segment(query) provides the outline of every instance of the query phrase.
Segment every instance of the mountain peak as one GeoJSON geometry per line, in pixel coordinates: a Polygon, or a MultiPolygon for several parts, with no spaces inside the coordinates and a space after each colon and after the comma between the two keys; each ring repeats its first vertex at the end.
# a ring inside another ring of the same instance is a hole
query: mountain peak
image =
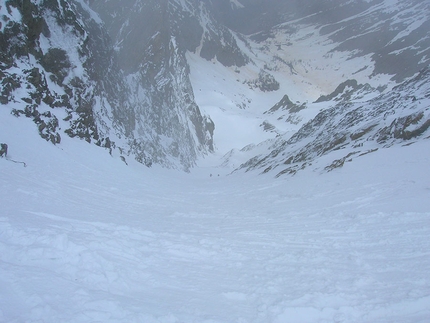
{"type": "MultiPolygon", "coordinates": [[[[325,111],[343,111],[340,105],[368,101],[391,92],[394,86],[405,82],[430,64],[430,42],[427,36],[430,18],[430,6],[427,2],[413,1],[363,0],[346,2],[306,0],[302,1],[212,0],[171,0],[155,1],[131,0],[119,6],[112,0],[75,1],[65,2],[24,0],[24,2],[8,1],[1,9],[1,70],[2,86],[0,100],[15,115],[32,119],[41,137],[59,146],[64,135],[76,137],[106,148],[110,154],[126,159],[134,158],[146,165],[160,164],[166,167],[188,170],[200,159],[224,147],[223,153],[249,145],[261,152],[264,146],[280,145],[302,127],[325,111]]],[[[251,155],[254,149],[247,149],[246,154],[251,155]]]]}

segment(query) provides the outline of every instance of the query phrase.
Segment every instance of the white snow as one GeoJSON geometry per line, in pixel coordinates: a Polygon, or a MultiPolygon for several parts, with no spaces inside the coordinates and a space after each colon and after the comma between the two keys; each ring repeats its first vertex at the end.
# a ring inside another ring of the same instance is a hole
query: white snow
{"type": "Polygon", "coordinates": [[[9,6],[9,8],[4,4],[6,3],[2,3],[1,5],[0,3],[0,17],[2,17],[2,22],[0,22],[0,32],[4,33],[4,29],[7,24],[10,20],[14,22],[20,22],[22,17],[18,9],[12,6],[9,6]]]}
{"type": "Polygon", "coordinates": [[[230,0],[230,4],[233,9],[244,8],[244,6],[237,0],[230,0]]]}
{"type": "Polygon", "coordinates": [[[218,63],[207,61],[197,56],[196,54],[188,53],[187,58],[191,68],[190,78],[193,85],[195,99],[203,114],[209,115],[215,124],[214,139],[217,151],[221,156],[230,150],[236,148],[240,149],[251,143],[258,143],[273,136],[262,131],[260,125],[264,121],[263,112],[269,109],[281,99],[283,95],[282,93],[263,93],[250,88],[242,82],[258,76],[258,69],[254,76],[252,70],[247,70],[248,73],[242,72],[238,73],[233,69],[225,67],[218,63]]]}
{"type": "Polygon", "coordinates": [[[430,173],[428,169],[430,154],[429,139],[404,147],[395,146],[363,156],[335,171],[321,174],[310,167],[293,176],[276,179],[251,173],[217,176],[217,168],[196,168],[189,174],[155,168],[148,169],[129,160],[129,167],[102,149],[75,139],[63,138],[61,145],[55,146],[38,137],[37,128],[30,119],[12,117],[6,107],[0,110],[0,141],[9,143],[9,160],[0,157],[0,322],[217,322],[264,323],[271,322],[418,323],[430,322],[430,173]],[[26,167],[10,160],[26,162],[26,167]]]}
{"type": "MultiPolygon", "coordinates": [[[[257,50],[258,44],[252,43],[254,65],[250,64],[240,69],[226,68],[216,62],[208,62],[188,53],[195,98],[202,111],[215,121],[216,154],[207,157],[189,174],[154,167],[149,169],[129,158],[126,165],[103,149],[63,135],[60,145],[54,146],[39,137],[36,124],[28,118],[10,116],[10,108],[23,108],[18,101],[0,109],[0,142],[9,144],[8,159],[0,158],[0,322],[30,322],[269,323],[305,322],[372,323],[428,323],[430,319],[430,142],[428,138],[407,146],[395,146],[364,155],[329,173],[321,171],[341,150],[325,156],[297,174],[276,179],[270,175],[238,172],[228,175],[234,167],[257,153],[265,153],[278,134],[292,133],[319,111],[328,107],[329,103],[311,104],[297,115],[297,125],[278,119],[279,114],[263,114],[288,93],[293,102],[308,102],[331,91],[353,73],[361,83],[366,81],[372,69],[370,56],[348,60],[348,54],[336,52],[325,57],[325,65],[320,64],[321,47],[327,52],[335,46],[326,39],[315,43],[318,29],[307,27],[288,40],[282,32],[266,42],[268,50],[257,50]],[[250,88],[245,82],[256,78],[264,63],[269,63],[282,88],[269,94],[250,88]],[[273,52],[295,68],[295,74],[273,58],[273,52]],[[264,132],[261,125],[266,119],[276,127],[275,132],[264,132]],[[222,168],[212,166],[220,163],[219,157],[231,150],[222,168]],[[361,73],[358,66],[368,66],[361,73]]],[[[42,50],[57,44],[66,47],[71,61],[78,66],[77,39],[65,38],[61,29],[53,29],[51,39],[40,38],[42,50]]],[[[389,75],[371,79],[376,84],[384,84],[389,75]]],[[[84,73],[76,68],[76,76],[84,73]]],[[[13,19],[20,19],[14,10],[13,19]]]]}
{"type": "Polygon", "coordinates": [[[204,113],[210,116],[215,124],[214,140],[217,152],[221,157],[233,149],[241,149],[250,144],[258,144],[264,141],[286,133],[292,133],[312,118],[322,109],[330,107],[326,104],[311,104],[322,95],[331,94],[340,83],[353,78],[361,84],[370,83],[374,88],[383,85],[389,88],[393,86],[389,75],[380,74],[371,77],[374,67],[371,55],[367,55],[354,57],[352,52],[340,52],[334,50],[338,44],[332,42],[328,35],[322,36],[318,27],[305,25],[297,23],[282,24],[279,29],[275,29],[273,36],[260,43],[247,39],[250,46],[246,46],[240,38],[236,38],[237,43],[243,52],[247,54],[251,60],[246,66],[227,68],[215,60],[207,61],[199,57],[198,53],[187,53],[187,60],[190,66],[190,77],[193,87],[196,102],[204,113]],[[292,116],[293,122],[286,116],[285,110],[271,115],[262,115],[282,99],[284,95],[288,95],[291,101],[300,105],[306,102],[307,108],[292,116]],[[258,89],[249,87],[248,82],[257,79],[261,69],[275,77],[280,84],[280,89],[272,92],[263,92],[258,89]],[[275,127],[274,131],[268,132],[260,125],[266,120],[275,127]],[[294,29],[293,34],[289,28],[294,29]]]}

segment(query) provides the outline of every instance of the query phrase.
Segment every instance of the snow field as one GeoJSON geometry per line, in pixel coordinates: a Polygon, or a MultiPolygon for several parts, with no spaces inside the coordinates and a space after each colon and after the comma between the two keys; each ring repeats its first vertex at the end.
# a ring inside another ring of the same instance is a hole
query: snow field
{"type": "Polygon", "coordinates": [[[158,169],[147,169],[130,161],[128,167],[117,158],[112,158],[103,150],[83,142],[66,138],[56,147],[39,139],[32,123],[8,115],[3,111],[1,117],[0,137],[9,144],[10,158],[26,161],[27,167],[0,158],[0,321],[7,322],[286,322],[428,322],[430,318],[430,239],[430,184],[428,139],[406,147],[394,147],[363,156],[330,173],[320,174],[310,168],[294,176],[277,179],[251,174],[213,176],[219,169],[199,168],[188,174],[158,169]]]}
{"type": "MultiPolygon", "coordinates": [[[[195,99],[203,114],[209,115],[215,124],[214,140],[216,152],[220,158],[233,149],[241,149],[250,144],[256,144],[275,139],[279,134],[293,133],[322,110],[334,103],[312,103],[322,95],[330,94],[341,83],[349,79],[356,79],[360,84],[368,83],[375,87],[383,85],[389,87],[393,86],[390,76],[380,74],[375,77],[370,77],[374,66],[370,55],[359,57],[351,57],[352,52],[333,51],[338,44],[334,43],[326,36],[320,35],[319,29],[314,26],[304,26],[298,21],[279,27],[273,37],[261,42],[250,41],[248,48],[239,38],[236,42],[252,61],[241,68],[224,66],[215,60],[206,61],[194,53],[187,53],[187,60],[190,66],[190,79],[193,86],[195,99]],[[251,88],[247,83],[258,78],[259,70],[264,70],[275,77],[280,84],[280,90],[264,93],[257,88],[251,88]],[[292,114],[281,109],[272,114],[264,114],[282,99],[284,95],[288,95],[291,101],[300,105],[306,102],[306,109],[292,114]],[[275,128],[271,131],[264,131],[263,122],[267,122],[275,128]],[[297,29],[293,34],[288,28],[297,29]],[[357,71],[358,67],[364,66],[363,70],[357,71]]],[[[261,152],[256,151],[248,154],[250,159],[261,152]]]]}

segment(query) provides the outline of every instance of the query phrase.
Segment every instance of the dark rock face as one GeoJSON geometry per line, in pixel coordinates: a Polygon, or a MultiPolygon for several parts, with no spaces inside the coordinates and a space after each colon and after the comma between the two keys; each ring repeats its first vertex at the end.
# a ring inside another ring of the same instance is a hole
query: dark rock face
{"type": "Polygon", "coordinates": [[[354,79],[350,79],[340,84],[331,94],[327,95],[320,96],[315,102],[316,103],[332,101],[342,101],[347,102],[353,99],[360,99],[367,94],[377,91],[381,92],[385,89],[377,89],[373,88],[368,84],[360,84],[354,79]]]}
{"type": "Polygon", "coordinates": [[[43,55],[41,61],[40,59],[40,63],[44,68],[46,72],[52,73],[51,78],[54,82],[60,85],[63,83],[65,77],[66,77],[71,66],[67,53],[63,49],[59,48],[50,48],[47,53],[43,55]]]}
{"type": "MultiPolygon", "coordinates": [[[[100,122],[105,108],[103,104],[96,105],[97,100],[113,106],[112,111],[121,111],[122,115],[127,114],[131,108],[123,104],[116,104],[122,93],[127,92],[121,82],[118,71],[115,66],[114,57],[109,54],[109,42],[101,27],[79,3],[47,0],[38,3],[27,0],[13,0],[7,2],[9,17],[2,17],[7,21],[0,35],[2,48],[1,67],[2,84],[1,103],[22,102],[23,109],[15,109],[11,112],[17,116],[24,115],[32,119],[38,127],[41,137],[55,144],[61,143],[61,136],[59,131],[60,123],[56,115],[61,107],[67,114],[64,132],[72,137],[76,136],[102,146],[109,136],[109,127],[103,128],[100,122]],[[76,43],[74,62],[72,62],[68,52],[62,47],[68,40],[76,43]],[[14,91],[18,88],[25,89],[26,96],[17,98],[14,91]],[[18,11],[23,18],[18,21],[13,19],[12,11],[18,11]],[[70,77],[75,74],[76,69],[81,69],[80,76],[70,77]],[[64,42],[54,39],[62,34],[64,42]],[[31,66],[27,70],[20,66],[31,66]],[[109,88],[116,88],[116,91],[109,91],[109,88]],[[41,68],[34,64],[34,60],[38,63],[41,68]],[[58,34],[54,38],[53,33],[58,34]]],[[[130,129],[128,120],[117,118],[111,121],[120,124],[121,131],[125,133],[130,129]]]]}
{"type": "Polygon", "coordinates": [[[260,70],[259,74],[257,79],[248,82],[247,84],[252,88],[257,88],[264,92],[276,91],[279,90],[280,85],[278,81],[270,74],[264,70],[260,70]]]}
{"type": "MultiPolygon", "coordinates": [[[[257,41],[266,39],[281,29],[287,33],[294,33],[302,26],[311,25],[336,44],[333,50],[347,51],[353,56],[371,56],[374,63],[374,75],[387,72],[400,84],[430,63],[430,39],[428,35],[430,16],[429,1],[407,0],[392,8],[384,0],[362,0],[341,2],[336,0],[242,0],[234,3],[228,0],[129,0],[120,2],[113,0],[91,0],[89,8],[84,0],[7,0],[0,25],[0,104],[14,106],[13,115],[32,118],[42,138],[58,145],[66,134],[106,148],[113,154],[117,152],[149,166],[155,163],[174,168],[190,169],[199,157],[214,150],[213,135],[216,127],[208,116],[203,115],[195,102],[186,53],[193,52],[208,60],[216,60],[226,66],[243,66],[250,62],[235,41],[240,36],[230,30],[249,34],[257,41]]],[[[254,168],[267,165],[269,169],[280,165],[268,160],[289,154],[283,163],[303,167],[312,158],[349,145],[359,145],[364,137],[384,146],[394,140],[410,140],[425,133],[428,127],[428,113],[420,109],[415,101],[409,101],[413,91],[408,88],[414,86],[420,91],[425,86],[416,79],[414,84],[405,83],[393,92],[382,94],[360,106],[352,101],[358,98],[362,100],[369,92],[383,92],[351,79],[341,84],[332,94],[318,98],[317,102],[336,101],[336,106],[319,114],[291,138],[278,141],[270,157],[250,161],[245,167],[254,168]],[[399,115],[397,111],[407,111],[401,102],[411,104],[413,112],[399,115]],[[331,137],[327,140],[321,129],[326,128],[331,137]],[[299,148],[304,139],[316,139],[299,148]],[[333,115],[338,115],[342,122],[334,121],[333,115]],[[381,123],[370,122],[371,117],[381,123]]],[[[281,86],[269,71],[276,71],[264,67],[256,79],[247,83],[250,87],[264,91],[277,91],[281,86]]],[[[289,122],[299,124],[294,114],[305,108],[306,104],[295,104],[286,96],[269,110],[268,114],[283,110],[289,113],[289,122]]],[[[338,166],[360,154],[356,153],[333,164],[338,166]]],[[[269,121],[261,125],[267,131],[275,130],[269,121]]],[[[425,78],[428,72],[421,72],[420,77],[425,78]]]]}
{"type": "Polygon", "coordinates": [[[218,26],[211,26],[215,29],[216,33],[210,29],[204,33],[203,45],[200,51],[200,56],[208,60],[216,59],[225,66],[244,66],[248,62],[248,58],[242,54],[240,50],[237,46],[236,42],[230,31],[224,27],[218,26]]]}
{"type": "Polygon", "coordinates": [[[292,102],[288,96],[289,95],[284,95],[282,99],[269,110],[264,113],[268,113],[270,114],[275,112],[279,110],[289,111],[291,113],[295,113],[300,111],[306,108],[306,104],[305,103],[299,104],[301,105],[292,102]]]}
{"type": "Polygon", "coordinates": [[[196,50],[204,33],[197,18],[190,13],[183,16],[173,16],[173,4],[166,1],[156,1],[128,2],[118,8],[116,2],[94,2],[107,10],[111,4],[119,18],[109,20],[112,24],[106,24],[110,31],[110,36],[95,13],[82,2],[47,0],[40,2],[29,0],[11,0],[6,3],[8,14],[3,17],[0,35],[1,58],[0,75],[0,103],[5,104],[12,102],[22,102],[22,108],[16,108],[11,112],[16,116],[23,115],[33,119],[38,128],[40,137],[59,145],[63,133],[106,148],[111,152],[117,148],[121,154],[131,155],[147,166],[157,163],[170,167],[188,169],[193,166],[197,156],[212,151],[214,126],[210,118],[202,116],[194,101],[193,92],[188,77],[188,67],[185,57],[186,50],[196,50]],[[118,31],[126,21],[121,20],[121,14],[134,13],[133,27],[124,34],[118,31]],[[120,46],[111,41],[112,34],[114,41],[121,41],[120,46]],[[22,19],[14,19],[20,15],[22,19]]]}
{"type": "Polygon", "coordinates": [[[132,100],[136,106],[136,131],[141,134],[149,128],[154,130],[146,134],[142,142],[131,146],[132,151],[143,150],[146,156],[151,156],[155,163],[172,156],[177,157],[186,168],[191,167],[198,155],[213,151],[213,138],[214,126],[209,117],[202,115],[194,99],[193,91],[189,77],[189,68],[186,57],[186,51],[197,52],[207,60],[215,59],[227,66],[242,66],[248,62],[248,58],[240,51],[232,34],[228,29],[216,23],[201,1],[193,0],[181,1],[155,0],[145,1],[139,0],[129,1],[120,6],[114,0],[94,0],[91,5],[101,16],[115,44],[121,67],[127,76],[131,89],[132,100]],[[163,140],[168,146],[162,145],[163,140]]]}
{"type": "Polygon", "coordinates": [[[122,67],[127,74],[138,70],[141,63],[148,60],[147,52],[149,47],[154,47],[149,61],[157,65],[169,59],[168,44],[173,38],[181,56],[186,51],[196,52],[198,50],[201,56],[209,60],[216,58],[220,62],[227,66],[243,66],[248,62],[248,58],[240,51],[230,30],[215,21],[208,10],[202,2],[197,0],[177,1],[173,0],[151,1],[135,0],[129,1],[119,7],[114,0],[94,0],[91,4],[92,8],[100,14],[110,34],[116,43],[122,67]]]}
{"type": "Polygon", "coordinates": [[[407,0],[394,4],[380,0],[364,0],[348,1],[326,0],[241,0],[242,8],[231,7],[229,0],[205,0],[211,8],[214,14],[233,30],[249,35],[256,41],[263,41],[272,36],[274,29],[281,29],[290,26],[311,25],[318,26],[320,35],[328,35],[332,41],[338,44],[334,50],[354,52],[356,56],[370,55],[375,63],[374,75],[381,74],[393,75],[393,80],[400,82],[414,75],[427,66],[430,61],[430,40],[427,33],[430,28],[430,5],[429,1],[407,0]]]}
{"type": "Polygon", "coordinates": [[[60,136],[57,131],[58,125],[58,119],[49,112],[40,113],[38,110],[39,106],[46,101],[53,105],[52,96],[48,88],[45,76],[37,67],[19,71],[15,60],[26,61],[30,55],[40,60],[43,58],[43,53],[39,47],[38,40],[43,30],[47,28],[43,15],[43,11],[29,0],[22,1],[8,1],[7,5],[7,10],[10,15],[14,12],[18,12],[22,17],[20,21],[16,21],[7,17],[2,18],[6,22],[0,34],[1,44],[1,73],[0,73],[2,89],[1,90],[1,103],[4,104],[14,101],[22,100],[24,109],[20,110],[12,110],[17,117],[22,114],[33,119],[38,126],[39,132],[42,137],[47,140],[51,140],[54,144],[60,142],[60,136]],[[27,91],[27,96],[21,97],[16,97],[14,91],[24,87],[27,91]]]}
{"type": "Polygon", "coordinates": [[[349,14],[351,18],[346,21],[337,20],[329,26],[324,26],[320,31],[322,35],[331,34],[330,38],[340,45],[334,50],[347,51],[357,51],[356,56],[362,56],[370,54],[375,64],[374,75],[382,73],[394,75],[393,79],[398,82],[412,76],[428,65],[430,49],[430,41],[427,36],[430,25],[430,3],[424,1],[408,0],[398,4],[394,7],[386,8],[381,1],[375,0],[368,3],[364,2],[348,6],[345,10],[341,7],[338,9],[346,12],[350,11],[353,15],[349,14]],[[373,12],[367,12],[371,5],[374,9],[373,12]],[[404,32],[410,28],[411,32],[404,32]]]}

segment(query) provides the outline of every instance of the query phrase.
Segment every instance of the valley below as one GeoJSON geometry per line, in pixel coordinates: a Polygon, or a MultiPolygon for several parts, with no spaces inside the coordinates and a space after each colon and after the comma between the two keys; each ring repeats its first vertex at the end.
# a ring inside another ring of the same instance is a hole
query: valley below
{"type": "Polygon", "coordinates": [[[16,1],[0,1],[0,142],[3,150],[0,159],[0,322],[240,323],[426,323],[430,321],[430,36],[430,4],[425,1],[365,0],[339,2],[326,0],[281,1],[225,0],[133,0],[118,4],[117,0],[16,1]]]}

